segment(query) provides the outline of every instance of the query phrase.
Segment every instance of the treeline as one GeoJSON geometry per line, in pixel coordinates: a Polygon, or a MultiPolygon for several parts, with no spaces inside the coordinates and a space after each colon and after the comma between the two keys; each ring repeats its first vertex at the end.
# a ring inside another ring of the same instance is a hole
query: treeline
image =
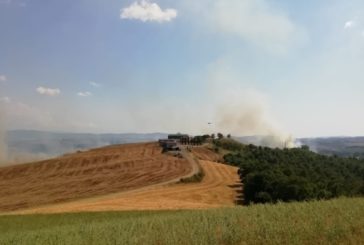
{"type": "Polygon", "coordinates": [[[287,149],[273,149],[266,147],[259,147],[252,145],[243,145],[237,142],[219,142],[215,141],[215,146],[222,146],[228,149],[238,149],[233,153],[223,156],[226,163],[239,167],[239,173],[242,179],[243,185],[244,201],[246,204],[255,203],[262,203],[282,201],[299,201],[317,199],[328,199],[340,196],[360,196],[364,195],[364,160],[360,160],[352,158],[344,158],[324,156],[311,152],[307,146],[299,148],[287,149]]]}
{"type": "Polygon", "coordinates": [[[209,135],[199,135],[192,137],[190,140],[190,144],[196,145],[200,145],[204,143],[206,143],[207,139],[211,138],[211,136],[209,135]]]}
{"type": "MultiPolygon", "coordinates": [[[[203,135],[197,135],[193,137],[189,138],[182,138],[181,141],[182,144],[187,144],[200,145],[205,143],[209,140],[215,141],[216,135],[215,137],[215,134],[208,135],[210,134],[207,134],[203,135]]],[[[217,136],[218,141],[222,141],[225,140],[224,136],[222,133],[218,133],[217,136]]],[[[225,139],[228,139],[232,136],[228,135],[226,136],[227,138],[225,139]]]]}
{"type": "Polygon", "coordinates": [[[224,150],[233,151],[242,151],[245,147],[246,146],[230,138],[220,138],[218,139],[214,139],[213,142],[216,147],[226,149],[224,150]]]}

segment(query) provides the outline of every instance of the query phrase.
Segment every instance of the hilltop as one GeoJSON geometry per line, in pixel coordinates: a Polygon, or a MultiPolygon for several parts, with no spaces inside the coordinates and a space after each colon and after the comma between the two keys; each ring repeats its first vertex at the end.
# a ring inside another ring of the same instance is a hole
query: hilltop
{"type": "Polygon", "coordinates": [[[135,133],[113,134],[109,133],[105,134],[77,133],[54,132],[30,130],[12,130],[7,132],[6,141],[8,148],[10,161],[17,163],[32,160],[41,160],[52,157],[56,157],[66,153],[70,153],[79,150],[84,150],[111,145],[148,142],[155,141],[160,138],[164,138],[168,134],[160,133],[139,134],[135,133]]]}
{"type": "Polygon", "coordinates": [[[43,161],[0,168],[0,211],[16,213],[51,213],[85,211],[134,210],[189,209],[211,208],[233,206],[238,202],[241,194],[241,185],[236,167],[226,165],[216,162],[222,160],[222,156],[204,146],[191,146],[187,151],[184,146],[180,153],[164,153],[161,147],[156,143],[136,143],[110,146],[68,154],[61,157],[43,161]]]}

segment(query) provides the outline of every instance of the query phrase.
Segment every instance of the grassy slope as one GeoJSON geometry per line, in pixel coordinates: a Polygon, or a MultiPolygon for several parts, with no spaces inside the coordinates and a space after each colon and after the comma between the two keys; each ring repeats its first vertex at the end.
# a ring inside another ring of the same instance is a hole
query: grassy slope
{"type": "Polygon", "coordinates": [[[0,216],[0,244],[268,244],[325,244],[329,243],[364,244],[364,198],[342,198],[334,200],[305,203],[289,203],[274,205],[258,205],[226,209],[195,211],[163,211],[129,212],[85,213],[73,214],[12,216],[0,216]]]}

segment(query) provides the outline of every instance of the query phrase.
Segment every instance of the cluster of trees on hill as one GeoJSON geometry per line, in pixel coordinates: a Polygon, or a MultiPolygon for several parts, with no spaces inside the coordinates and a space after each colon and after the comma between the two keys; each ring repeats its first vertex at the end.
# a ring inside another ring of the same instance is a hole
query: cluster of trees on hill
{"type": "Polygon", "coordinates": [[[231,151],[242,151],[245,147],[246,146],[230,138],[221,138],[219,139],[215,139],[213,142],[216,147],[218,147],[231,151]]]}
{"type": "Polygon", "coordinates": [[[364,195],[364,160],[352,158],[344,158],[324,156],[311,152],[307,146],[299,148],[287,149],[273,149],[266,147],[259,147],[252,145],[243,145],[230,139],[230,142],[221,142],[215,141],[215,145],[235,151],[224,156],[226,163],[239,167],[239,173],[241,176],[243,184],[244,200],[246,204],[255,203],[262,203],[282,201],[299,201],[315,199],[327,199],[342,196],[360,196],[364,195]]]}
{"type": "Polygon", "coordinates": [[[198,136],[194,136],[191,140],[190,142],[191,144],[200,145],[206,142],[208,138],[209,140],[210,136],[211,135],[196,135],[198,136]]]}
{"type": "MultiPolygon", "coordinates": [[[[198,145],[205,143],[209,139],[215,140],[216,137],[215,134],[211,134],[211,135],[206,134],[204,135],[197,135],[193,137],[190,139],[190,143],[198,145]]],[[[224,139],[224,135],[222,133],[218,133],[217,135],[217,139],[220,139],[215,142],[217,142],[224,139]]],[[[229,133],[226,137],[229,139],[231,137],[229,133]]]]}

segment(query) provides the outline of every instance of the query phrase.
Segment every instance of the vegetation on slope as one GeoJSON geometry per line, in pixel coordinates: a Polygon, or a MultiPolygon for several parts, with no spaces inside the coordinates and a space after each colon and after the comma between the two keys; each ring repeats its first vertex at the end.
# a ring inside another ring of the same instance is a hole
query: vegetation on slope
{"type": "Polygon", "coordinates": [[[232,140],[218,141],[216,145],[229,149],[235,149],[235,152],[225,155],[224,160],[229,164],[240,167],[239,171],[242,178],[244,189],[244,200],[246,204],[253,203],[261,203],[283,201],[298,201],[316,199],[327,199],[342,196],[360,196],[364,195],[364,160],[360,160],[352,158],[344,158],[324,156],[312,152],[305,146],[301,148],[285,149],[273,149],[266,147],[259,147],[252,145],[246,146],[232,140]]]}
{"type": "Polygon", "coordinates": [[[229,151],[242,151],[244,148],[245,150],[245,145],[242,144],[230,138],[221,138],[219,139],[215,139],[213,142],[215,146],[229,151]]]}
{"type": "Polygon", "coordinates": [[[167,211],[85,213],[46,215],[0,216],[0,244],[106,244],[364,244],[364,198],[342,198],[337,200],[297,203],[280,203],[276,205],[260,205],[223,209],[196,211],[167,211]]]}

